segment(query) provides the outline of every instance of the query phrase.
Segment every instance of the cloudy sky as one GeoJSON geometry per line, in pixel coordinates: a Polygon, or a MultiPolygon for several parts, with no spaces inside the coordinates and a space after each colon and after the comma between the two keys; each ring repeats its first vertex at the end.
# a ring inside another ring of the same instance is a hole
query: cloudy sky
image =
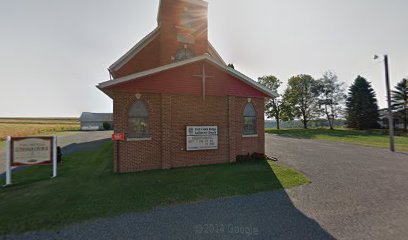
{"type": "MultiPolygon", "coordinates": [[[[392,85],[408,75],[408,0],[255,0],[209,0],[209,39],[226,61],[234,64],[237,69],[255,79],[263,75],[273,74],[285,82],[290,76],[305,73],[318,78],[327,70],[333,70],[342,81],[350,85],[357,75],[362,75],[372,82],[378,97],[380,106],[385,107],[384,67],[382,63],[373,61],[373,54],[389,54],[390,58],[392,85]]],[[[112,101],[95,88],[96,84],[109,79],[107,68],[155,27],[159,0],[0,0],[0,82],[0,117],[22,116],[31,117],[79,116],[82,111],[112,112],[112,101]]]]}

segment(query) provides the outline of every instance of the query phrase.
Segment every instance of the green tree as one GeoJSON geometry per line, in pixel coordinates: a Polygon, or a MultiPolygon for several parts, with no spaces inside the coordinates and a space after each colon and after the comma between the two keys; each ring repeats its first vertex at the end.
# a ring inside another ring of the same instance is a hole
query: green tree
{"type": "MultiPolygon", "coordinates": [[[[274,99],[269,99],[265,104],[266,113],[267,117],[271,118],[275,118],[277,125],[277,129],[280,129],[281,111],[282,102],[281,98],[272,98],[274,99]]],[[[258,82],[274,92],[278,92],[278,88],[281,86],[282,82],[276,77],[272,75],[268,75],[270,76],[265,76],[258,78],[258,82]]]]}
{"type": "Polygon", "coordinates": [[[296,118],[300,118],[302,122],[305,129],[307,129],[308,121],[314,117],[318,111],[317,107],[319,91],[318,90],[318,83],[312,76],[303,74],[297,76],[291,77],[288,81],[288,86],[285,92],[283,97],[284,105],[284,114],[287,118],[291,119],[296,118]]]}
{"type": "Polygon", "coordinates": [[[379,127],[378,120],[379,117],[377,101],[375,93],[369,82],[365,78],[358,76],[355,80],[352,86],[350,87],[346,104],[347,108],[347,123],[348,127],[362,129],[368,129],[375,128],[379,127]]]}
{"type": "Polygon", "coordinates": [[[328,71],[323,74],[323,78],[319,80],[319,107],[321,112],[325,117],[328,121],[330,129],[334,130],[334,123],[335,119],[339,117],[343,113],[343,109],[347,96],[345,88],[344,83],[339,81],[337,76],[332,72],[328,71]]]}
{"type": "Polygon", "coordinates": [[[408,119],[408,80],[404,79],[396,85],[395,90],[392,91],[392,106],[393,110],[401,114],[404,121],[404,130],[407,131],[408,119]]]}

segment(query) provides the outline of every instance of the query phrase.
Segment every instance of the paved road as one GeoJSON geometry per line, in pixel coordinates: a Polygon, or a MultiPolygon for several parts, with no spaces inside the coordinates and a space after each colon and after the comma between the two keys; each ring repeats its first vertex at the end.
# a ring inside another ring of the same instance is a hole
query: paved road
{"type": "MultiPolygon", "coordinates": [[[[112,131],[105,131],[83,132],[76,131],[74,132],[65,132],[61,135],[57,137],[58,145],[62,147],[63,155],[67,155],[77,151],[87,150],[91,150],[98,147],[102,143],[107,140],[106,139],[111,137],[112,131]]],[[[4,173],[5,165],[4,161],[5,157],[5,153],[3,148],[0,148],[0,175],[4,173]]]]}
{"type": "Polygon", "coordinates": [[[303,172],[313,181],[311,184],[283,191],[261,193],[249,196],[228,198],[158,209],[142,213],[132,213],[108,219],[99,220],[67,227],[59,231],[31,233],[17,236],[11,236],[11,239],[334,239],[408,239],[408,154],[391,153],[386,150],[345,144],[303,139],[285,138],[267,135],[266,140],[267,153],[280,159],[280,163],[289,165],[303,172]]]}

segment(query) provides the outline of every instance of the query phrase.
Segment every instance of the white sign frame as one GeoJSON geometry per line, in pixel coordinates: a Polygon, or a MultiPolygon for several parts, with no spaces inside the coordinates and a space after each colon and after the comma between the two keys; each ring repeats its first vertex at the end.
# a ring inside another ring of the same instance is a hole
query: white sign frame
{"type": "MultiPolygon", "coordinates": [[[[12,185],[12,151],[15,149],[12,149],[12,142],[15,139],[10,136],[9,135],[6,139],[6,145],[5,143],[6,148],[5,155],[6,159],[5,160],[6,180],[6,184],[3,186],[5,187],[11,185],[12,185]]],[[[50,154],[52,166],[52,177],[50,178],[55,178],[57,175],[57,138],[58,137],[55,136],[51,137],[51,149],[50,148],[51,154],[50,154]]],[[[50,138],[50,137],[28,137],[24,138],[18,138],[21,139],[39,139],[50,138]]],[[[24,164],[22,165],[30,166],[30,164],[24,164]]]]}
{"type": "Polygon", "coordinates": [[[218,150],[218,126],[187,126],[186,129],[186,150],[189,151],[195,151],[214,150],[218,150]]]}

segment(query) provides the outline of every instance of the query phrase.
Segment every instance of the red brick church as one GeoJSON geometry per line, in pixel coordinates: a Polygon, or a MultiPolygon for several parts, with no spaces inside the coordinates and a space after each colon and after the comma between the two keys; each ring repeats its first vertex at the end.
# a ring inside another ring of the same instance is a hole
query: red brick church
{"type": "Polygon", "coordinates": [[[114,133],[125,133],[125,140],[115,145],[114,166],[116,172],[132,172],[153,169],[166,169],[187,166],[235,162],[237,156],[252,153],[264,153],[264,98],[274,98],[276,94],[263,87],[253,80],[227,65],[208,40],[208,3],[202,0],[161,0],[157,20],[158,26],[117,61],[108,69],[113,79],[99,84],[98,88],[113,99],[113,117],[114,133]]]}

